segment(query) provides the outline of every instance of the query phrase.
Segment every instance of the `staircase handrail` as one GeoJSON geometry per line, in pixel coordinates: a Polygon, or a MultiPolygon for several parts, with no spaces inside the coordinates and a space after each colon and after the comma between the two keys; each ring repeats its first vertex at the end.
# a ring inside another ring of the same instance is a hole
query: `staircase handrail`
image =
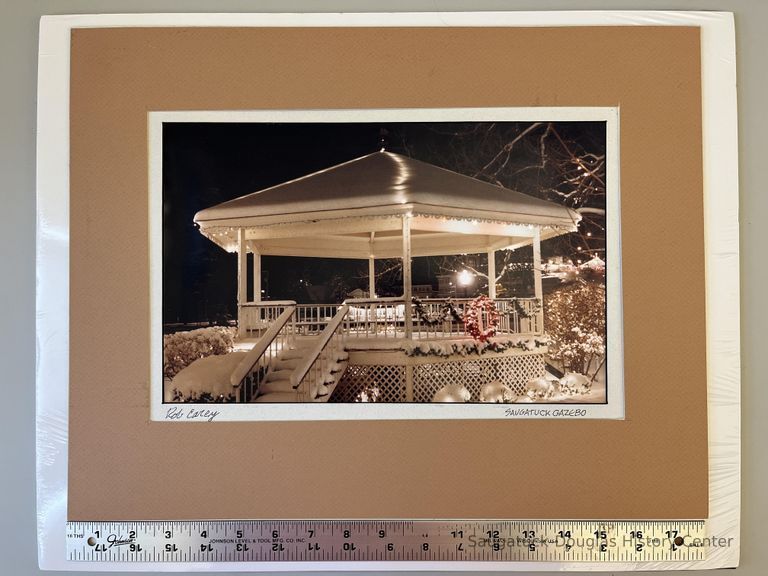
{"type": "Polygon", "coordinates": [[[266,351],[272,344],[281,331],[294,315],[296,307],[296,303],[291,301],[277,319],[265,332],[253,347],[235,368],[230,377],[230,382],[233,387],[238,387],[243,380],[249,375],[266,351]]]}
{"type": "Polygon", "coordinates": [[[322,354],[328,344],[341,326],[349,311],[349,306],[345,301],[338,309],[332,320],[328,324],[325,329],[320,335],[318,341],[312,350],[291,375],[290,379],[293,390],[297,390],[312,367],[313,365],[322,354]]]}

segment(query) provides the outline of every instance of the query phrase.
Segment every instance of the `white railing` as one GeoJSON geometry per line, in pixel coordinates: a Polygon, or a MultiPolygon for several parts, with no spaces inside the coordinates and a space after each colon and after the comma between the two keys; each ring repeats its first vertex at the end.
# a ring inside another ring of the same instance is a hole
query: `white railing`
{"type": "Polygon", "coordinates": [[[349,306],[342,304],[321,334],[318,341],[312,350],[295,370],[291,376],[291,385],[297,393],[297,401],[308,402],[313,402],[328,396],[330,392],[329,387],[335,383],[340,376],[341,364],[346,358],[346,352],[344,344],[344,322],[349,312],[349,306]]]}
{"type": "Polygon", "coordinates": [[[543,313],[540,299],[536,298],[509,298],[509,299],[496,299],[497,308],[500,313],[500,332],[504,333],[513,334],[525,333],[528,334],[543,334],[543,313]]]}
{"type": "Polygon", "coordinates": [[[339,304],[297,304],[295,325],[299,334],[308,335],[315,335],[321,333],[336,314],[339,308],[339,304]]]}
{"type": "MultiPolygon", "coordinates": [[[[249,303],[241,306],[242,319],[239,324],[245,332],[240,335],[262,336],[289,306],[295,310],[289,329],[300,335],[317,335],[322,333],[336,315],[341,306],[333,304],[297,304],[292,301],[267,301],[258,303],[249,303]]],[[[405,334],[405,304],[402,297],[370,299],[347,299],[344,304],[348,307],[343,329],[346,335],[353,338],[403,338],[405,334]]],[[[466,336],[463,318],[472,298],[430,298],[420,300],[421,306],[411,303],[413,336],[421,339],[458,338],[466,336]]],[[[497,298],[495,302],[499,315],[498,334],[542,334],[542,318],[540,302],[537,298],[497,298]]]]}
{"type": "Polygon", "coordinates": [[[390,297],[386,298],[366,299],[349,299],[344,302],[350,308],[345,321],[344,331],[349,337],[372,338],[392,338],[403,337],[405,320],[405,305],[402,297],[390,297]]]}
{"type": "Polygon", "coordinates": [[[291,305],[285,305],[283,311],[266,330],[256,344],[241,361],[230,376],[230,382],[235,390],[235,396],[238,402],[249,402],[258,395],[258,389],[282,350],[295,347],[295,330],[293,326],[293,320],[295,316],[295,303],[291,305]]]}
{"type": "MultiPolygon", "coordinates": [[[[350,310],[345,323],[345,331],[350,337],[363,338],[403,338],[405,333],[405,307],[403,298],[351,299],[345,301],[350,310]]],[[[420,306],[415,303],[411,303],[412,317],[412,332],[416,338],[454,338],[466,336],[464,321],[466,310],[473,299],[469,298],[457,299],[446,299],[436,298],[419,300],[420,306]]],[[[539,300],[535,298],[502,298],[494,300],[499,314],[498,334],[540,334],[542,325],[539,300]]]]}
{"type": "Polygon", "coordinates": [[[420,307],[415,302],[412,306],[413,314],[413,333],[419,338],[453,338],[465,336],[464,315],[467,303],[472,299],[427,298],[419,300],[420,307]],[[421,314],[418,312],[421,307],[421,314]]]}
{"type": "Polygon", "coordinates": [[[238,306],[238,334],[242,337],[255,336],[259,337],[267,330],[288,307],[297,307],[296,301],[285,300],[280,301],[268,301],[243,303],[238,306]]]}

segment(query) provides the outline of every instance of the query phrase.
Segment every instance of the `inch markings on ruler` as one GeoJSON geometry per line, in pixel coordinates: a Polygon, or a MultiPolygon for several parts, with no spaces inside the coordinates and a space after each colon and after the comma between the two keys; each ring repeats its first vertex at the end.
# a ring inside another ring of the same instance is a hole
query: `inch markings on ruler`
{"type": "Polygon", "coordinates": [[[304,520],[254,521],[85,522],[67,522],[67,558],[72,561],[97,562],[242,562],[441,561],[612,562],[696,561],[705,559],[706,525],[704,520],[626,521],[511,521],[304,520]]]}

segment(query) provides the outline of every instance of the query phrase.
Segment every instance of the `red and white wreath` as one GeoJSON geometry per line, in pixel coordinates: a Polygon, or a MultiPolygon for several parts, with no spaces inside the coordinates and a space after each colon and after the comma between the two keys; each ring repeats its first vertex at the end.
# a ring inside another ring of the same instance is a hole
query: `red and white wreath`
{"type": "Polygon", "coordinates": [[[487,296],[483,295],[477,297],[469,304],[465,310],[464,319],[466,333],[472,337],[475,341],[482,342],[486,342],[497,333],[499,322],[499,314],[495,302],[487,296]]]}

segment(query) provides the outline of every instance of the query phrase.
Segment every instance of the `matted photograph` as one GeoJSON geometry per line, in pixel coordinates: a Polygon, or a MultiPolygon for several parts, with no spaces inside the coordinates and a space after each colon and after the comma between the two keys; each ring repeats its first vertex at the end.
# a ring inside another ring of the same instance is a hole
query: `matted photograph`
{"type": "Polygon", "coordinates": [[[619,417],[623,414],[620,317],[617,291],[620,281],[617,211],[616,109],[548,109],[525,115],[525,111],[440,112],[363,114],[315,113],[162,113],[152,114],[153,326],[154,358],[155,417],[166,420],[232,415],[237,419],[323,416],[416,417],[430,413],[401,408],[409,405],[434,410],[428,417],[450,416],[442,405],[464,405],[466,417],[619,417]],[[307,413],[306,405],[325,405],[307,413]]]}
{"type": "Polygon", "coordinates": [[[620,570],[731,567],[739,562],[738,198],[734,28],[732,15],[711,13],[572,12],[70,15],[40,21],[37,163],[36,371],[38,544],[42,569],[201,570],[620,570]]]}

